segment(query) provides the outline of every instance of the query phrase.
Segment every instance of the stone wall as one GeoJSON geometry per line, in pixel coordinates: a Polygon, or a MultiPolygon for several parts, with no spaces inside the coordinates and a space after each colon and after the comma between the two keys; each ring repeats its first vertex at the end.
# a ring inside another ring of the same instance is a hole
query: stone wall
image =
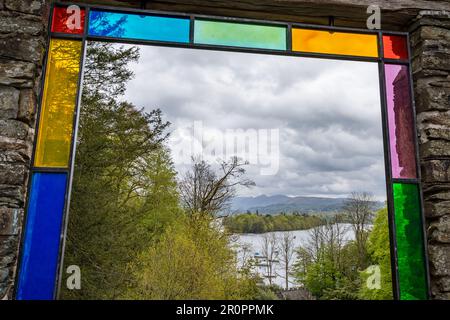
{"type": "Polygon", "coordinates": [[[11,299],[13,295],[13,289],[25,201],[34,134],[36,102],[39,95],[40,77],[45,48],[47,12],[47,7],[44,0],[0,0],[0,299],[11,299]]]}
{"type": "Polygon", "coordinates": [[[413,50],[413,68],[418,131],[419,137],[422,178],[423,184],[425,212],[427,221],[427,229],[432,295],[434,299],[450,299],[450,12],[431,12],[421,17],[411,26],[411,43],[413,50]]]}

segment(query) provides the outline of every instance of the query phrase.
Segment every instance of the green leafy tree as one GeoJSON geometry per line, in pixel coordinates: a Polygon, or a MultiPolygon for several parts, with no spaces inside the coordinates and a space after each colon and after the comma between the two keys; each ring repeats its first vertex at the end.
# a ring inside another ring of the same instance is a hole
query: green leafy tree
{"type": "Polygon", "coordinates": [[[134,48],[124,48],[106,44],[90,43],[87,50],[87,66],[83,91],[72,192],[65,256],[65,265],[74,264],[80,266],[82,274],[82,289],[72,291],[64,290],[62,298],[107,299],[120,298],[133,281],[128,269],[130,264],[142,250],[162,232],[167,224],[171,223],[180,213],[176,188],[175,173],[168,151],[163,145],[167,137],[165,132],[169,124],[163,121],[159,109],[147,113],[124,101],[119,101],[117,96],[124,92],[126,82],[132,78],[132,72],[126,68],[128,63],[139,59],[138,51],[134,48]]]}
{"type": "Polygon", "coordinates": [[[374,225],[368,239],[368,251],[371,262],[374,266],[379,268],[380,282],[379,289],[373,286],[367,285],[368,280],[372,273],[366,272],[361,272],[361,288],[359,292],[359,297],[362,299],[375,300],[390,300],[393,298],[392,291],[392,282],[391,267],[390,250],[389,229],[388,224],[387,209],[383,209],[377,212],[374,222],[374,225]]]}
{"type": "Polygon", "coordinates": [[[195,219],[186,216],[175,224],[169,227],[156,245],[145,249],[132,267],[132,271],[137,280],[137,289],[130,292],[128,297],[138,299],[251,299],[259,293],[256,284],[256,280],[244,272],[238,271],[234,253],[228,248],[228,240],[222,231],[211,226],[213,221],[211,217],[199,214],[195,219]]]}

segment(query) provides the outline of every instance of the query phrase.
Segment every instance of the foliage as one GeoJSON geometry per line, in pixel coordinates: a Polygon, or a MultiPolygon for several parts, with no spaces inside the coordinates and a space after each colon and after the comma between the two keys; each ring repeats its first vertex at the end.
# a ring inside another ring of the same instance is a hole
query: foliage
{"type": "Polygon", "coordinates": [[[212,218],[204,215],[199,215],[194,219],[186,217],[167,229],[156,246],[150,247],[141,254],[137,263],[131,267],[136,279],[138,290],[128,297],[140,299],[250,299],[257,293],[256,280],[245,276],[238,271],[234,254],[228,247],[228,240],[222,231],[212,227],[212,218]]]}
{"type": "Polygon", "coordinates": [[[297,251],[298,259],[294,266],[294,273],[298,282],[303,284],[306,289],[319,299],[357,299],[356,293],[359,283],[359,279],[357,270],[358,266],[358,247],[354,241],[346,241],[345,237],[348,227],[332,221],[324,225],[311,230],[308,243],[300,247],[297,251]]]}
{"type": "MultiPolygon", "coordinates": [[[[297,249],[297,260],[294,266],[294,272],[296,279],[300,283],[316,297],[320,299],[337,299],[341,300],[368,299],[372,300],[381,299],[392,299],[392,289],[390,267],[389,231],[387,221],[387,209],[385,208],[377,212],[372,229],[366,230],[359,230],[361,236],[352,241],[344,241],[344,230],[340,230],[340,225],[334,222],[325,225],[311,230],[309,243],[297,249]],[[364,271],[368,264],[380,266],[381,276],[381,289],[370,289],[366,284],[370,274],[364,271]],[[362,246],[357,240],[362,238],[367,239],[362,246]]],[[[356,231],[353,225],[350,230],[356,231]]]]}
{"type": "Polygon", "coordinates": [[[365,285],[370,275],[366,272],[361,272],[361,283],[363,284],[359,292],[359,297],[362,299],[375,300],[389,300],[393,298],[392,293],[391,262],[390,258],[389,233],[387,211],[385,208],[377,212],[374,222],[374,226],[368,239],[368,251],[370,260],[373,265],[379,266],[381,278],[379,289],[371,289],[365,285]]]}
{"type": "Polygon", "coordinates": [[[302,215],[298,214],[288,215],[284,214],[274,215],[267,215],[263,216],[256,214],[248,213],[246,214],[232,215],[224,218],[223,223],[229,232],[236,233],[262,233],[274,231],[282,231],[303,230],[312,228],[321,225],[325,223],[325,219],[314,215],[302,215]]]}
{"type": "Polygon", "coordinates": [[[62,285],[62,299],[183,298],[187,299],[204,298],[219,298],[223,299],[250,298],[257,294],[256,280],[250,275],[247,269],[237,270],[234,253],[230,248],[227,237],[212,226],[210,216],[187,214],[181,209],[175,170],[170,157],[170,151],[166,144],[168,123],[163,121],[161,111],[156,109],[148,113],[128,102],[119,100],[133,74],[128,68],[128,63],[138,60],[139,54],[137,48],[126,48],[110,44],[89,42],[81,107],[81,111],[65,254],[65,265],[78,265],[81,269],[81,290],[69,291],[62,285]]]}
{"type": "Polygon", "coordinates": [[[279,300],[279,298],[277,294],[278,293],[282,290],[282,288],[276,285],[263,285],[258,287],[256,294],[253,298],[255,300],[279,300]]]}

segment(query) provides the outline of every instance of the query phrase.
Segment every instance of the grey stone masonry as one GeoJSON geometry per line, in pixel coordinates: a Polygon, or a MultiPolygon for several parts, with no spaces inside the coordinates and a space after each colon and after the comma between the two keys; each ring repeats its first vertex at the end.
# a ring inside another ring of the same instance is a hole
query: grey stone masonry
{"type": "Polygon", "coordinates": [[[413,68],[415,99],[417,115],[417,126],[419,138],[419,150],[421,162],[422,180],[427,227],[428,253],[430,268],[432,299],[450,299],[450,12],[440,11],[430,11],[418,17],[417,21],[411,26],[411,44],[413,51],[413,68]]]}
{"type": "Polygon", "coordinates": [[[16,271],[20,237],[21,231],[34,135],[35,113],[39,93],[41,72],[46,43],[48,6],[45,0],[0,0],[0,299],[12,299],[14,282],[16,271]]]}

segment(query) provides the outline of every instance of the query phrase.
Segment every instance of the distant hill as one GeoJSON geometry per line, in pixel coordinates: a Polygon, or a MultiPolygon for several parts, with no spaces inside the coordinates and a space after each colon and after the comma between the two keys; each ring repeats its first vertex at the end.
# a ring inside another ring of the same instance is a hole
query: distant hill
{"type": "MultiPolygon", "coordinates": [[[[295,212],[304,213],[333,212],[341,211],[347,199],[343,198],[308,197],[301,196],[293,197],[282,195],[267,196],[267,194],[255,197],[235,197],[231,204],[231,213],[244,213],[248,211],[255,213],[257,211],[261,214],[291,213],[295,212]]],[[[377,200],[374,204],[376,209],[384,207],[384,203],[377,200]]]]}

